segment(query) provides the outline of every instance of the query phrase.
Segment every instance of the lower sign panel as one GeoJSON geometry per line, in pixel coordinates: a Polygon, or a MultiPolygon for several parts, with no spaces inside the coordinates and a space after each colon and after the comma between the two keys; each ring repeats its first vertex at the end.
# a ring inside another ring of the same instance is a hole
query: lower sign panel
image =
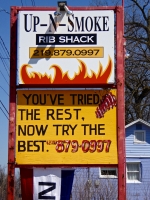
{"type": "Polygon", "coordinates": [[[45,199],[54,200],[60,200],[61,182],[61,169],[51,168],[53,169],[43,169],[35,168],[34,171],[33,176],[34,174],[33,181],[33,200],[41,200],[45,199]]]}
{"type": "Polygon", "coordinates": [[[59,91],[53,90],[31,91],[23,90],[17,92],[17,118],[16,141],[16,164],[61,164],[59,165],[69,164],[75,165],[76,164],[118,164],[117,156],[117,152],[116,107],[117,107],[116,90],[88,90],[80,91],[73,90],[59,91]]]}

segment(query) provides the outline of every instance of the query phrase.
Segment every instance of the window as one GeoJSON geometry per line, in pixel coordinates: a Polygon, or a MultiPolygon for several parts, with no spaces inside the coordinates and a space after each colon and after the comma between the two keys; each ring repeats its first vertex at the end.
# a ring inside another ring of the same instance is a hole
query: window
{"type": "Polygon", "coordinates": [[[134,142],[137,143],[144,143],[145,141],[145,131],[143,130],[138,130],[134,131],[134,142]]]}
{"type": "Polygon", "coordinates": [[[100,168],[100,178],[117,178],[117,168],[100,168]]]}
{"type": "Polygon", "coordinates": [[[127,163],[127,182],[140,182],[140,163],[127,163]]]}

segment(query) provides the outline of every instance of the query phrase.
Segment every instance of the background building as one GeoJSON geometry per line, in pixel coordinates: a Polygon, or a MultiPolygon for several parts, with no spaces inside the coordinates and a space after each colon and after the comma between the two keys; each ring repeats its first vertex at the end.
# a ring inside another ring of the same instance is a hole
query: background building
{"type": "MultiPolygon", "coordinates": [[[[150,196],[150,124],[145,121],[139,119],[125,126],[126,136],[126,171],[127,193],[127,200],[148,200],[150,196]]],[[[118,183],[117,178],[117,168],[107,168],[103,167],[101,168],[80,168],[76,169],[75,174],[73,187],[72,192],[72,200],[77,200],[75,199],[82,200],[86,199],[89,200],[117,200],[118,189],[117,184],[118,183]]]]}

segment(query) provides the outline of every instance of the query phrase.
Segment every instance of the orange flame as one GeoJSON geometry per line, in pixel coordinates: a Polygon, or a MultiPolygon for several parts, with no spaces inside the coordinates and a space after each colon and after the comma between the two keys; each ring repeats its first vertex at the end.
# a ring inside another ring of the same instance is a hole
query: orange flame
{"type": "Polygon", "coordinates": [[[112,60],[109,58],[108,64],[105,71],[103,72],[102,73],[102,68],[103,68],[101,64],[99,64],[99,70],[97,74],[91,70],[91,76],[87,75],[87,73],[86,66],[84,62],[80,60],[78,60],[80,63],[79,71],[77,74],[76,72],[73,79],[69,78],[68,73],[69,72],[67,72],[63,74],[59,66],[55,65],[53,65],[49,68],[54,68],[55,72],[55,75],[53,79],[50,74],[50,76],[46,75],[48,74],[41,75],[43,74],[34,72],[28,73],[27,68],[32,68],[30,65],[26,64],[25,64],[21,67],[20,74],[21,79],[24,84],[106,84],[108,81],[109,77],[111,73],[113,64],[112,65],[112,60]]]}

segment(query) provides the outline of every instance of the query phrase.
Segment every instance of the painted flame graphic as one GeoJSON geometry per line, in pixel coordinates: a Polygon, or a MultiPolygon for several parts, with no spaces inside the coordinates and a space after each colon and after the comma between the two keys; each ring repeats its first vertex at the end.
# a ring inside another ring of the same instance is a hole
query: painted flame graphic
{"type": "Polygon", "coordinates": [[[102,71],[103,67],[100,62],[99,66],[99,70],[97,74],[91,70],[91,75],[90,77],[87,73],[86,66],[84,62],[80,60],[78,60],[80,64],[78,73],[75,73],[74,77],[72,79],[68,77],[68,72],[64,73],[62,71],[60,67],[56,65],[53,65],[49,68],[53,68],[55,71],[55,75],[53,79],[51,75],[49,77],[46,73],[43,75],[40,73],[34,72],[28,73],[27,69],[30,67],[31,68],[33,67],[28,64],[24,64],[21,68],[20,71],[20,75],[21,79],[24,84],[105,84],[107,83],[112,71],[112,66],[113,66],[111,58],[110,57],[106,68],[104,72],[102,71]]]}

